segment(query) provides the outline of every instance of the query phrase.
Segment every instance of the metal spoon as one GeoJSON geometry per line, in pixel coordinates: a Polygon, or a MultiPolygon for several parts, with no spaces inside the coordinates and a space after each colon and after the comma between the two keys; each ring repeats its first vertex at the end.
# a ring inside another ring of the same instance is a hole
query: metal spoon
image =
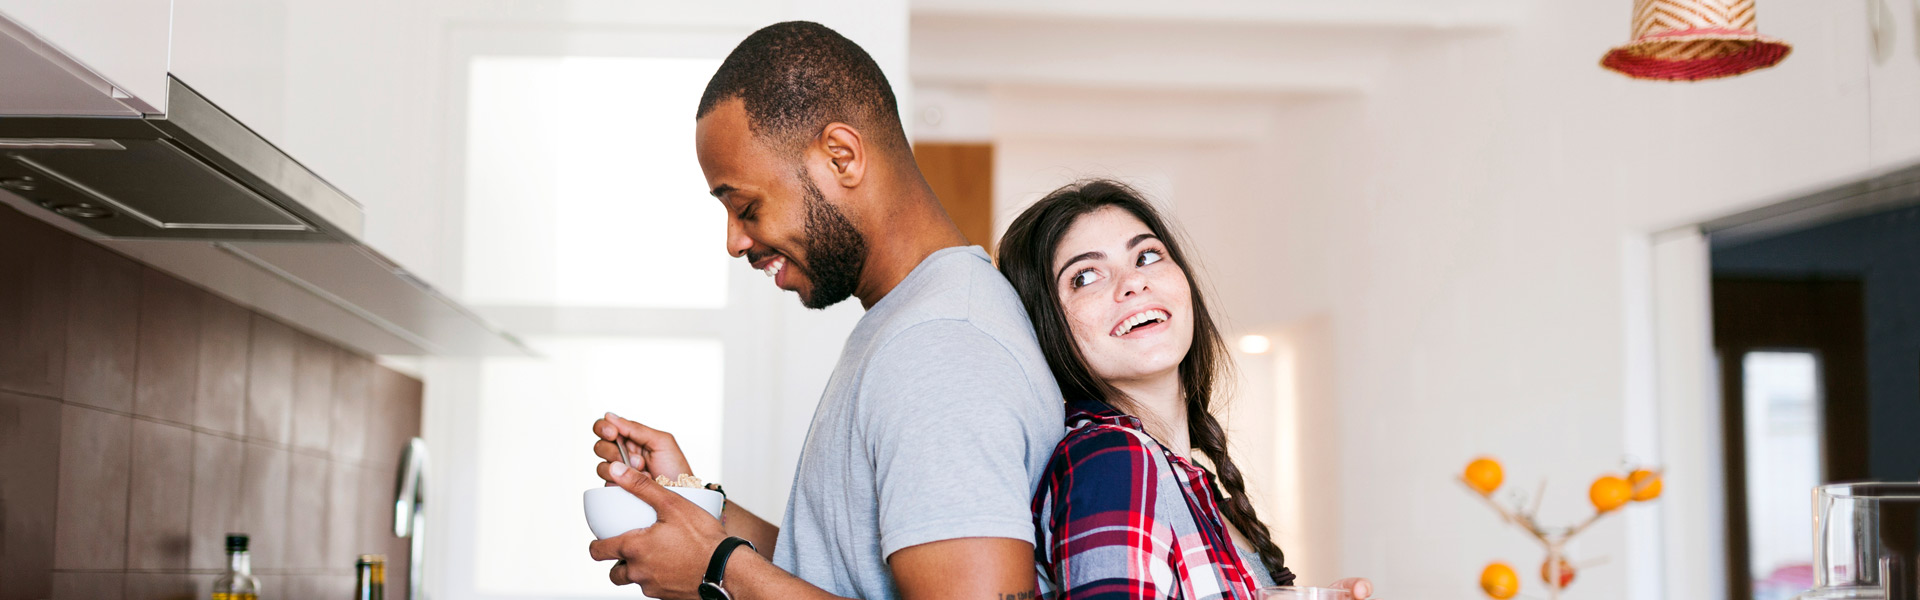
{"type": "Polygon", "coordinates": [[[619,453],[622,463],[629,468],[634,466],[629,457],[628,452],[625,446],[626,442],[623,434],[615,440],[616,447],[619,453]]]}

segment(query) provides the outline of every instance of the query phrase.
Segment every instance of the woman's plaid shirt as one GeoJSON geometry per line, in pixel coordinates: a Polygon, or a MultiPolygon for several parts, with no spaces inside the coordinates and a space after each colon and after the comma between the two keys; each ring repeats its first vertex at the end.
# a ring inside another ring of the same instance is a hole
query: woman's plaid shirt
{"type": "MultiPolygon", "coordinates": [[[[1033,500],[1036,529],[1036,549],[1041,591],[1045,597],[1066,600],[1161,598],[1204,600],[1223,598],[1254,599],[1260,585],[1233,547],[1209,472],[1166,450],[1145,433],[1141,421],[1099,402],[1075,401],[1067,407],[1068,432],[1052,456],[1033,500]]],[[[1294,576],[1285,570],[1271,575],[1281,584],[1290,584],[1294,576]]]]}

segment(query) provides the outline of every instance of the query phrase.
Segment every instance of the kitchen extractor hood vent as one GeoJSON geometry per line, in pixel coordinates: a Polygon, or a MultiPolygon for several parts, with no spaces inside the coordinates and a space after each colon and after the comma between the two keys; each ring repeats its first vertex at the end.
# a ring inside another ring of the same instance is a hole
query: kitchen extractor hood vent
{"type": "MultiPolygon", "coordinates": [[[[0,176],[20,189],[19,194],[80,221],[102,233],[119,237],[192,236],[226,238],[241,232],[270,232],[278,238],[280,232],[317,233],[310,225],[167,140],[93,140],[97,144],[86,150],[55,146],[26,149],[12,148],[4,154],[11,164],[0,165],[0,176]],[[94,209],[78,214],[75,208],[94,209]]],[[[2,146],[18,140],[0,140],[2,146]]]]}
{"type": "Polygon", "coordinates": [[[357,239],[361,223],[360,207],[320,178],[233,119],[177,79],[169,78],[169,114],[134,118],[122,117],[48,116],[0,118],[0,187],[102,234],[118,238],[184,238],[188,239],[318,241],[357,239]]]}

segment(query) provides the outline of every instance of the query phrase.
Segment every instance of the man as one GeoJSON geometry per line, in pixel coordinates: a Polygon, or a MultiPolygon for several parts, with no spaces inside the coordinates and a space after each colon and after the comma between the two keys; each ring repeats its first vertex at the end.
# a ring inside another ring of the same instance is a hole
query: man
{"type": "Polygon", "coordinates": [[[783,524],[778,528],[729,501],[720,521],[648,479],[690,472],[673,436],[612,415],[595,423],[601,477],[636,494],[660,512],[658,524],[590,545],[595,560],[620,560],[609,575],[616,584],[638,583],[646,595],[666,599],[728,596],[744,600],[830,597],[999,600],[1031,597],[1036,587],[1030,495],[1063,429],[1063,404],[1019,299],[982,250],[968,245],[923,180],[902,129],[894,96],[879,66],[857,45],[822,25],[789,21],[749,35],[725,60],[704,93],[697,115],[696,152],[712,192],[728,210],[727,249],[816,309],[856,296],[868,310],[851,335],[818,405],[803,447],[783,524]],[[623,463],[613,441],[626,438],[633,463],[623,463]],[[760,553],[736,552],[731,536],[749,541],[760,553]]]}

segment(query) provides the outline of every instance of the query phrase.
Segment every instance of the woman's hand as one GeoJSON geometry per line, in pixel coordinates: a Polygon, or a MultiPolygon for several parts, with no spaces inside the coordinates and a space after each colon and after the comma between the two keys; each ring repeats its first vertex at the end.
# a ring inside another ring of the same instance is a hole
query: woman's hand
{"type": "Polygon", "coordinates": [[[1329,587],[1349,590],[1355,600],[1364,600],[1370,598],[1373,590],[1373,586],[1369,580],[1364,578],[1345,578],[1332,583],[1329,587]]]}

